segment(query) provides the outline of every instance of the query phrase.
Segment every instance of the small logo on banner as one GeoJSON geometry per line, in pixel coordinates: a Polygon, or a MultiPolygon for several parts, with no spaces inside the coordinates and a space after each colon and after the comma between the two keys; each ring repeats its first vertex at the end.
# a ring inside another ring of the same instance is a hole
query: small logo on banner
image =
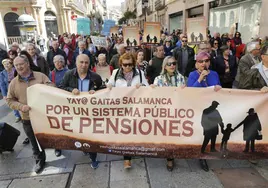
{"type": "Polygon", "coordinates": [[[79,142],[75,142],[75,147],[77,148],[81,148],[82,146],[83,145],[79,142]]]}

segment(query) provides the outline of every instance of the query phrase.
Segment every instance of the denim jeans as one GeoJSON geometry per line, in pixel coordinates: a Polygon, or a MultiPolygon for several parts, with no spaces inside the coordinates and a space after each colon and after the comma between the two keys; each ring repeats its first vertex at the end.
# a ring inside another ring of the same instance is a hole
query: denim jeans
{"type": "Polygon", "coordinates": [[[42,153],[39,149],[37,141],[34,134],[30,120],[24,120],[22,121],[23,125],[23,128],[25,133],[29,139],[30,142],[32,146],[33,155],[35,159],[35,160],[39,160],[44,159],[45,155],[45,151],[43,149],[42,153]]]}
{"type": "Polygon", "coordinates": [[[20,118],[21,117],[19,111],[17,110],[13,110],[13,112],[16,118],[20,118]]]}

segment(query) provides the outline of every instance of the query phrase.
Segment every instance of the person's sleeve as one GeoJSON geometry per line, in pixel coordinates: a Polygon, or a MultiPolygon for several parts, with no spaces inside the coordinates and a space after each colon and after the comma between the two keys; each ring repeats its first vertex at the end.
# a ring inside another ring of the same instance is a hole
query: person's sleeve
{"type": "Polygon", "coordinates": [[[189,87],[202,87],[201,83],[198,82],[198,78],[196,78],[196,76],[192,73],[191,72],[188,78],[187,85],[189,87]]]}
{"type": "Polygon", "coordinates": [[[149,86],[147,79],[146,80],[144,72],[140,70],[141,71],[142,81],[142,85],[145,86],[149,86]]]}
{"type": "Polygon", "coordinates": [[[157,86],[159,86],[159,82],[160,76],[157,76],[154,81],[153,84],[157,86]]]}
{"type": "Polygon", "coordinates": [[[101,76],[95,73],[94,72],[94,77],[95,77],[93,81],[93,85],[91,86],[90,90],[97,90],[102,86],[103,82],[101,76]]]}
{"type": "Polygon", "coordinates": [[[9,84],[9,88],[8,90],[6,102],[9,107],[13,110],[20,110],[24,104],[23,104],[19,102],[18,101],[15,95],[15,89],[14,82],[12,82],[9,84]]]}
{"type": "Polygon", "coordinates": [[[70,79],[70,75],[68,75],[72,73],[68,71],[68,72],[65,73],[63,78],[59,86],[59,88],[67,91],[72,92],[74,88],[70,87],[69,85],[70,79]]]}
{"type": "Polygon", "coordinates": [[[116,73],[118,70],[119,69],[114,69],[110,78],[109,79],[108,83],[106,84],[111,84],[114,88],[115,86],[115,77],[116,73]]]}

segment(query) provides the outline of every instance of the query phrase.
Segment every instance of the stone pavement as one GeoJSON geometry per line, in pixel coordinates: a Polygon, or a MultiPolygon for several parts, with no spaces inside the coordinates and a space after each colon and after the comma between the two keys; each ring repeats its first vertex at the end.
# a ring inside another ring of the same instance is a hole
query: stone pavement
{"type": "Polygon", "coordinates": [[[100,165],[98,169],[94,170],[90,167],[90,162],[89,158],[79,151],[63,151],[62,156],[57,158],[54,154],[54,150],[50,149],[46,150],[47,158],[46,167],[42,173],[38,175],[33,172],[34,165],[34,161],[31,156],[31,150],[30,145],[24,147],[21,143],[25,138],[21,123],[14,123],[14,118],[13,114],[4,103],[4,101],[0,99],[0,122],[4,121],[12,125],[20,130],[21,134],[15,147],[15,150],[12,154],[7,152],[0,155],[0,188],[94,188],[220,188],[224,187],[229,188],[268,188],[268,160],[260,160],[256,166],[247,161],[231,160],[208,160],[211,171],[205,172],[199,168],[198,160],[192,159],[187,160],[183,159],[175,160],[176,165],[173,172],[167,172],[165,165],[165,159],[136,157],[132,162],[132,169],[123,170],[123,160],[122,156],[98,154],[98,158],[100,165]]]}

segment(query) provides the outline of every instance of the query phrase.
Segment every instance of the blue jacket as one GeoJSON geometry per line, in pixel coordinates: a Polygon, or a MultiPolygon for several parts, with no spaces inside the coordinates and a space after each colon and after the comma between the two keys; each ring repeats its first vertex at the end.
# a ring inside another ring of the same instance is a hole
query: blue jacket
{"type": "Polygon", "coordinates": [[[2,70],[4,71],[0,72],[0,88],[3,96],[7,96],[9,82],[8,84],[8,74],[6,70],[2,70]]]}
{"type": "Polygon", "coordinates": [[[217,85],[221,85],[220,82],[219,77],[217,73],[217,72],[210,70],[210,73],[207,75],[206,80],[205,82],[204,80],[200,83],[199,84],[198,79],[200,75],[197,71],[195,71],[191,72],[188,78],[187,86],[190,87],[208,87],[217,85]]]}
{"type": "MultiPolygon", "coordinates": [[[[92,61],[92,57],[90,52],[86,49],[83,51],[83,54],[85,54],[89,57],[90,61],[90,66],[91,68],[92,61]]],[[[77,48],[74,53],[73,56],[73,63],[75,64],[76,63],[76,59],[79,54],[79,48],[77,48]]]]}
{"type": "Polygon", "coordinates": [[[63,79],[63,78],[65,74],[66,71],[67,73],[68,69],[67,68],[63,68],[65,69],[59,70],[54,69],[54,70],[50,72],[49,77],[52,82],[55,83],[55,84],[58,88],[60,84],[63,79]],[[54,71],[55,73],[55,80],[52,80],[52,75],[54,71]]]}

